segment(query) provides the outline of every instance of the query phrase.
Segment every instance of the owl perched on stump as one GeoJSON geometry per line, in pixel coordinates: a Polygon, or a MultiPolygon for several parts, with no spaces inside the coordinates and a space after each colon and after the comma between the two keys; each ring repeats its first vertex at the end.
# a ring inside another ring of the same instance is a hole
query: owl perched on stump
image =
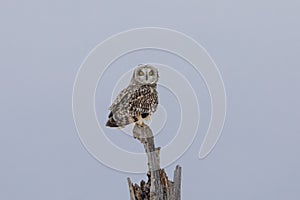
{"type": "Polygon", "coordinates": [[[141,64],[134,70],[132,78],[130,84],[126,88],[121,91],[112,104],[109,108],[110,112],[106,126],[111,127],[123,127],[129,124],[134,123],[138,123],[139,125],[143,125],[143,119],[148,118],[157,110],[158,102],[157,84],[159,75],[157,68],[148,64],[141,64]]]}

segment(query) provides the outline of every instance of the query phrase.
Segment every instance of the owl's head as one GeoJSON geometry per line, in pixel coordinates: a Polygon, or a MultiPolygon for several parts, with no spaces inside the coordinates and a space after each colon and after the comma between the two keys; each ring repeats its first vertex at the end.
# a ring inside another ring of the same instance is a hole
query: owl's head
{"type": "Polygon", "coordinates": [[[156,84],[158,80],[158,72],[157,68],[154,67],[148,64],[140,64],[134,71],[132,81],[133,81],[137,84],[156,84]]]}

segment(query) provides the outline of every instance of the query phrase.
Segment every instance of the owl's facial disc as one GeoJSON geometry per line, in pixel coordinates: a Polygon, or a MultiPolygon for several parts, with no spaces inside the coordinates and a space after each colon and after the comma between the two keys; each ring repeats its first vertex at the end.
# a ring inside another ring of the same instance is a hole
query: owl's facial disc
{"type": "Polygon", "coordinates": [[[157,83],[158,79],[158,72],[156,68],[152,66],[148,65],[142,65],[135,69],[135,80],[140,83],[143,84],[153,84],[157,83]]]}

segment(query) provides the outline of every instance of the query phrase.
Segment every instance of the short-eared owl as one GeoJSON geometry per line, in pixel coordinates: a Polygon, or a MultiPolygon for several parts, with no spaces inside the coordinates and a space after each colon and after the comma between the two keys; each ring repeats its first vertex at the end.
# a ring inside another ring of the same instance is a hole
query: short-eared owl
{"type": "Polygon", "coordinates": [[[158,103],[157,83],[158,79],[158,70],[154,67],[147,64],[138,66],[134,71],[130,84],[124,89],[120,93],[109,108],[110,112],[106,126],[113,127],[123,127],[126,125],[136,122],[140,124],[142,123],[142,119],[149,117],[156,111],[158,103]]]}

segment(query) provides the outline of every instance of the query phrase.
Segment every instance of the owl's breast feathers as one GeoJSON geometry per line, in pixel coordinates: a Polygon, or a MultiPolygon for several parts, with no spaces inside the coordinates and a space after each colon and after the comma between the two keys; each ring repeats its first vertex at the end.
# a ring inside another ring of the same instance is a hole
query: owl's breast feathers
{"type": "Polygon", "coordinates": [[[156,84],[151,85],[144,85],[133,87],[134,86],[129,86],[120,93],[110,108],[110,113],[108,117],[109,118],[105,126],[114,127],[124,127],[124,126],[138,121],[142,118],[145,118],[152,114],[156,111],[158,104],[158,94],[156,90],[156,84]]]}

